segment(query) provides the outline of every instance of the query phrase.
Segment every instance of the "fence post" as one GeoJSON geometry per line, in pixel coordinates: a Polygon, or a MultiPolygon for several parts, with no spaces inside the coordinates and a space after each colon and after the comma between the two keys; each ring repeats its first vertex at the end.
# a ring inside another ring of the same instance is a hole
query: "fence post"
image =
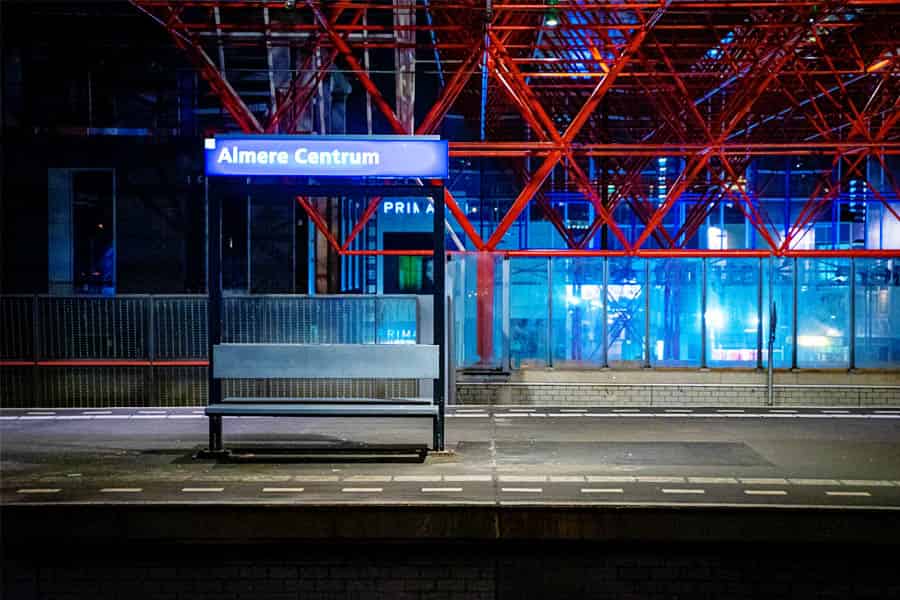
{"type": "Polygon", "coordinates": [[[706,322],[707,300],[707,260],[705,257],[701,259],[701,344],[700,369],[707,369],[707,331],[706,322]]]}
{"type": "Polygon", "coordinates": [[[792,317],[791,328],[792,343],[791,358],[791,363],[790,368],[794,370],[798,368],[798,294],[799,281],[798,262],[797,257],[792,258],[792,302],[791,313],[792,317]]]}
{"type": "Polygon", "coordinates": [[[608,325],[608,304],[609,296],[608,292],[609,276],[609,256],[603,256],[602,279],[602,343],[602,361],[601,368],[609,368],[608,359],[609,336],[608,325]]]}
{"type": "Polygon", "coordinates": [[[645,257],[644,262],[645,279],[644,284],[645,306],[644,339],[644,368],[651,368],[651,355],[650,328],[651,306],[650,266],[650,259],[645,257]]]}
{"type": "Polygon", "coordinates": [[[849,359],[848,370],[853,373],[856,368],[856,336],[855,332],[856,326],[856,265],[855,258],[850,258],[850,284],[849,291],[850,295],[849,302],[849,359]]]}
{"type": "Polygon", "coordinates": [[[548,308],[547,331],[547,363],[548,367],[553,368],[553,303],[552,266],[552,257],[547,256],[547,286],[548,308]]]}
{"type": "Polygon", "coordinates": [[[33,407],[39,407],[41,394],[40,386],[41,378],[39,372],[38,362],[41,356],[40,345],[39,311],[38,302],[39,296],[35,293],[32,297],[32,353],[33,357],[32,376],[32,399],[31,403],[33,407]]]}
{"type": "MultiPolygon", "coordinates": [[[[757,298],[757,344],[756,348],[757,364],[756,366],[757,370],[762,370],[763,361],[762,355],[763,349],[763,323],[762,319],[763,315],[763,257],[758,258],[758,275],[757,298]]],[[[771,297],[769,302],[772,302],[771,297]]]]}

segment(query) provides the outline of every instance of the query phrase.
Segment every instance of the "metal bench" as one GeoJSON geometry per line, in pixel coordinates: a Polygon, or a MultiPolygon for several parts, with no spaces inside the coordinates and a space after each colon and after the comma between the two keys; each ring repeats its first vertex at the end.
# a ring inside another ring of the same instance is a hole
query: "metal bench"
{"type": "MultiPolygon", "coordinates": [[[[218,344],[213,347],[213,378],[218,380],[229,379],[334,379],[355,378],[378,379],[434,379],[436,388],[440,384],[439,347],[434,345],[284,344],[218,344]]],[[[226,397],[220,402],[210,404],[205,411],[210,420],[210,452],[224,452],[222,434],[222,417],[266,416],[279,417],[428,417],[433,419],[434,448],[440,448],[439,432],[441,415],[438,404],[429,398],[400,398],[396,399],[352,398],[247,398],[226,397]]]]}

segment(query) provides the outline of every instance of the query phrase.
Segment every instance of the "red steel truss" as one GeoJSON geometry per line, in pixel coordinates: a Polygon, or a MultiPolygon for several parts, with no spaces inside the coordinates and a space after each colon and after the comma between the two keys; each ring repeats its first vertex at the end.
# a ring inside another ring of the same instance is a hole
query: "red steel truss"
{"type": "MultiPolygon", "coordinates": [[[[535,200],[574,254],[583,251],[594,236],[606,228],[625,254],[645,255],[650,249],[678,257],[710,212],[726,201],[738,207],[766,245],[765,254],[795,255],[797,243],[852,179],[858,180],[896,218],[899,186],[888,166],[889,156],[900,154],[900,30],[900,3],[886,0],[800,1],[652,1],[596,2],[585,0],[532,1],[436,0],[416,3],[414,24],[399,25],[393,18],[394,0],[367,1],[271,0],[132,0],[133,5],[163,26],[243,132],[295,132],[299,117],[312,103],[330,69],[340,68],[354,77],[395,134],[434,133],[451,109],[474,123],[485,105],[485,140],[451,142],[451,157],[504,159],[521,177],[521,187],[484,240],[449,190],[445,199],[450,213],[474,250],[494,252],[523,210],[535,200]],[[437,59],[419,64],[421,70],[441,69],[443,89],[414,132],[407,131],[369,70],[365,52],[409,47],[409,36],[395,36],[397,31],[414,31],[421,57],[431,51],[437,59]],[[823,163],[819,181],[790,226],[780,229],[744,186],[744,172],[751,157],[808,156],[823,163]],[[213,59],[216,46],[261,52],[288,46],[296,55],[297,71],[277,90],[267,113],[253,112],[213,59]],[[543,195],[548,178],[561,176],[565,186],[590,201],[596,216],[585,232],[573,234],[543,195]],[[684,169],[668,184],[663,199],[651,194],[641,174],[650,162],[663,156],[683,159],[684,169]],[[686,193],[699,194],[675,232],[668,229],[666,216],[686,193]],[[873,161],[882,167],[895,200],[869,180],[864,164],[873,161]],[[613,193],[607,194],[588,174],[589,161],[603,161],[613,193]],[[636,239],[629,240],[615,219],[630,210],[643,226],[636,239]],[[482,98],[482,71],[487,71],[487,97],[482,98]]],[[[336,253],[351,254],[384,252],[350,250],[350,245],[376,211],[380,200],[374,197],[345,240],[337,240],[312,204],[297,200],[336,253]]],[[[872,251],[854,250],[853,255],[874,255],[872,251]]]]}
{"type": "MultiPolygon", "coordinates": [[[[132,0],[133,5],[165,28],[242,132],[292,133],[319,94],[330,69],[340,69],[364,90],[371,105],[395,134],[436,133],[451,110],[482,135],[476,140],[450,140],[451,157],[499,160],[520,177],[519,191],[500,212],[493,229],[484,238],[449,190],[445,196],[446,208],[466,238],[453,251],[477,251],[479,354],[492,356],[493,258],[497,252],[510,256],[766,257],[900,257],[900,250],[803,250],[797,246],[853,179],[898,220],[900,189],[889,164],[900,151],[900,2],[884,0],[710,0],[623,0],[619,2],[582,0],[421,0],[414,3],[391,0],[132,0]],[[369,53],[409,50],[413,39],[420,72],[438,75],[442,86],[423,120],[410,132],[378,83],[386,80],[370,71],[369,53]],[[745,179],[749,163],[758,157],[795,157],[817,166],[818,181],[790,222],[777,224],[745,179]],[[296,71],[276,85],[271,71],[267,74],[274,92],[267,110],[251,109],[212,56],[228,47],[258,56],[257,64],[272,64],[271,49],[286,47],[295,56],[296,71]],[[687,247],[709,215],[724,202],[738,209],[763,242],[765,249],[696,250],[687,247]],[[566,242],[566,250],[498,250],[509,230],[533,201],[566,242]],[[556,189],[582,195],[596,215],[584,231],[573,233],[544,195],[551,178],[556,189]],[[643,175],[652,161],[676,158],[683,167],[659,189],[643,175]],[[642,225],[633,240],[620,227],[623,213],[642,225]],[[407,11],[413,3],[416,19],[396,19],[393,10],[407,11]],[[871,181],[868,165],[876,165],[887,183],[871,181]],[[690,196],[678,221],[669,213],[690,196]],[[602,231],[602,249],[587,248],[602,231]],[[599,163],[602,177],[591,175],[599,163]]],[[[311,201],[296,199],[334,252],[344,255],[428,254],[432,251],[353,250],[349,247],[378,209],[380,198],[373,198],[344,241],[335,235],[311,201]]]]}

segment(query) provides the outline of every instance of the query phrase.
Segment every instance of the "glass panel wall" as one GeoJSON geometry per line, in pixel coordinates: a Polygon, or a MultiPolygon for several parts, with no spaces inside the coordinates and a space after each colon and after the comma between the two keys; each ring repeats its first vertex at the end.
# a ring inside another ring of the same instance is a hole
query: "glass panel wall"
{"type": "Polygon", "coordinates": [[[801,368],[847,368],[849,364],[849,317],[850,259],[797,259],[798,288],[797,293],[797,366],[801,368]]]}
{"type": "Polygon", "coordinates": [[[707,259],[707,303],[706,307],[707,365],[712,366],[735,367],[756,367],[759,318],[758,306],[759,302],[760,259],[730,259],[707,259]]]}
{"type": "Polygon", "coordinates": [[[563,258],[551,258],[552,330],[552,361],[554,366],[603,365],[603,259],[595,257],[563,258]]]}
{"type": "MultiPolygon", "coordinates": [[[[771,301],[774,297],[777,318],[773,350],[775,368],[845,369],[851,367],[851,261],[846,258],[706,258],[706,302],[703,298],[703,258],[639,259],[624,257],[519,257],[508,259],[509,288],[508,323],[504,323],[503,257],[499,254],[456,255],[448,266],[453,296],[454,356],[459,367],[479,369],[569,367],[639,367],[647,363],[657,367],[754,367],[768,364],[768,344],[771,301]],[[488,324],[479,328],[479,312],[488,324]],[[705,309],[705,328],[700,316],[705,309]]],[[[854,365],[863,368],[897,368],[900,364],[900,268],[896,259],[856,259],[854,365]]]]}
{"type": "Polygon", "coordinates": [[[448,264],[448,273],[452,277],[454,344],[454,353],[457,368],[473,368],[498,369],[503,366],[502,255],[498,254],[475,253],[457,256],[448,264]],[[479,311],[490,321],[480,332],[478,325],[479,311]],[[485,283],[479,287],[479,277],[485,283]]]}
{"type": "Polygon", "coordinates": [[[856,259],[855,340],[855,352],[856,366],[860,368],[897,368],[900,364],[900,261],[893,259],[856,259]]]}
{"type": "Polygon", "coordinates": [[[793,300],[793,259],[772,258],[763,260],[763,350],[762,363],[764,367],[768,368],[768,338],[770,334],[770,312],[772,308],[770,300],[770,296],[774,298],[775,306],[775,340],[773,346],[773,362],[775,368],[791,368],[793,345],[793,316],[792,312],[793,300]]]}
{"type": "Polygon", "coordinates": [[[511,258],[510,264],[510,360],[512,368],[545,367],[549,362],[548,326],[549,300],[548,271],[549,258],[511,258]]]}
{"type": "Polygon", "coordinates": [[[638,259],[613,257],[608,260],[607,316],[608,338],[608,363],[615,366],[644,366],[644,347],[646,320],[645,306],[647,289],[646,282],[646,260],[638,259]]]}
{"type": "Polygon", "coordinates": [[[650,264],[650,295],[651,304],[650,327],[651,366],[699,366],[701,361],[701,322],[702,266],[701,259],[653,259],[650,264]]]}

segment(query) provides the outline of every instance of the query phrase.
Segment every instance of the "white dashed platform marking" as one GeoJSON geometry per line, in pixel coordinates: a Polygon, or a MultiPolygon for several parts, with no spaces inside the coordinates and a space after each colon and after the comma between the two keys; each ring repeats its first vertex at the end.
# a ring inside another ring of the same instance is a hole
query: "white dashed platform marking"
{"type": "Polygon", "coordinates": [[[783,496],[787,495],[787,491],[783,490],[744,490],[745,495],[771,496],[783,496]]]}

